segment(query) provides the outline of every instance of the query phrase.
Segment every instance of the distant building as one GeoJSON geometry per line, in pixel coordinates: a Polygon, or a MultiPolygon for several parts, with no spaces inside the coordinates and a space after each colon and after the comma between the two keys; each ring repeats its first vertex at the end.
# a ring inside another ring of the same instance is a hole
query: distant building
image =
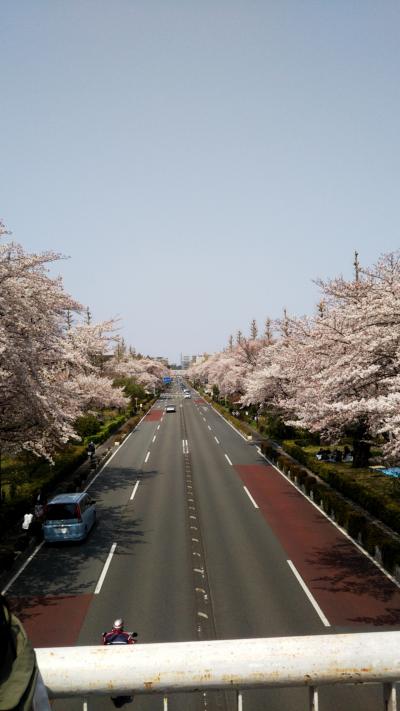
{"type": "Polygon", "coordinates": [[[167,367],[169,367],[169,362],[167,358],[163,357],[156,357],[152,360],[154,360],[161,363],[167,367]]]}
{"type": "Polygon", "coordinates": [[[205,361],[209,356],[209,354],[205,353],[204,354],[194,355],[185,355],[181,356],[181,360],[182,368],[186,369],[194,365],[197,365],[205,361]]]}
{"type": "Polygon", "coordinates": [[[191,363],[192,356],[188,355],[182,355],[181,358],[181,365],[183,369],[186,369],[190,367],[191,363]]]}

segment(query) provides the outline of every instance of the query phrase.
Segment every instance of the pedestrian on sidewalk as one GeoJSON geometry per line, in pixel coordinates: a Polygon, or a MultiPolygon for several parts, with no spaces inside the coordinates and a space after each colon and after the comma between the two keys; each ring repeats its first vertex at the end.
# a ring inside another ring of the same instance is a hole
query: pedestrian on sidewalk
{"type": "Polygon", "coordinates": [[[32,522],[33,518],[33,514],[32,513],[28,513],[24,515],[24,516],[22,524],[22,528],[26,535],[26,537],[29,541],[30,533],[30,529],[32,522]]]}

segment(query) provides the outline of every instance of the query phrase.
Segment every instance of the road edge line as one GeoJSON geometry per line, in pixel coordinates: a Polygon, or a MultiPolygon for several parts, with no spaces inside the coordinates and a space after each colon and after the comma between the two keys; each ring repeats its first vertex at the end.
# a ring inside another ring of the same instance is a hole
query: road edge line
{"type": "Polygon", "coordinates": [[[259,507],[255,500],[246,486],[243,486],[244,489],[247,495],[253,504],[253,506],[257,509],[259,509],[259,507]]]}
{"type": "Polygon", "coordinates": [[[309,589],[304,581],[302,577],[291,560],[287,560],[287,562],[294,575],[314,608],[323,623],[325,627],[331,627],[330,623],[317,602],[309,589]]]}

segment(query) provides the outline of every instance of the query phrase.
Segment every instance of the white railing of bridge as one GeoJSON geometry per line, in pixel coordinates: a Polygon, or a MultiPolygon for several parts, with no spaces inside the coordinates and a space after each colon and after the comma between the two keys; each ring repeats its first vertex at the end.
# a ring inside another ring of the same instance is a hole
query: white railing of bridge
{"type": "Polygon", "coordinates": [[[247,639],[134,645],[130,646],[106,646],[43,648],[36,650],[39,667],[50,697],[89,697],[93,695],[163,694],[166,709],[168,695],[176,692],[231,690],[237,691],[237,709],[241,711],[243,703],[242,693],[244,689],[275,687],[298,687],[305,686],[309,688],[309,708],[318,711],[318,687],[329,684],[378,683],[383,685],[383,697],[382,708],[392,711],[397,711],[396,680],[400,680],[400,631],[364,633],[277,638],[247,639]]]}

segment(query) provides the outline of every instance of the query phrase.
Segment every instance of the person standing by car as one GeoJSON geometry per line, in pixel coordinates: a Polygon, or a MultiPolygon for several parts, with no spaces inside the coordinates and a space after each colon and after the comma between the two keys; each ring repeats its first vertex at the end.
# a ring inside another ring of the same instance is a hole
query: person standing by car
{"type": "Polygon", "coordinates": [[[30,539],[31,534],[32,530],[31,528],[32,522],[34,517],[32,513],[28,513],[24,515],[22,525],[22,529],[24,533],[27,540],[28,542],[30,539]]]}

